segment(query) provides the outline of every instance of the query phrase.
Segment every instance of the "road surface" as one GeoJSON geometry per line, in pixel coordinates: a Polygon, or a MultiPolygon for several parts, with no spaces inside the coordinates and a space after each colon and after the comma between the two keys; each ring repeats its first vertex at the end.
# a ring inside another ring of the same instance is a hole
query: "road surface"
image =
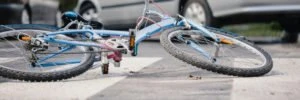
{"type": "MultiPolygon", "coordinates": [[[[245,78],[236,77],[217,74],[196,68],[180,61],[171,56],[166,52],[162,48],[157,41],[149,41],[141,44],[139,55],[138,57],[125,57],[120,68],[111,67],[109,75],[102,75],[100,68],[93,69],[77,77],[70,79],[58,82],[34,83],[18,81],[0,78],[0,100],[67,100],[67,99],[74,100],[100,100],[98,99],[107,100],[183,100],[267,100],[298,100],[300,97],[300,48],[300,44],[275,44],[259,45],[272,54],[274,62],[274,67],[272,71],[266,75],[261,77],[245,78]]],[[[97,62],[94,66],[100,65],[97,62]]]]}

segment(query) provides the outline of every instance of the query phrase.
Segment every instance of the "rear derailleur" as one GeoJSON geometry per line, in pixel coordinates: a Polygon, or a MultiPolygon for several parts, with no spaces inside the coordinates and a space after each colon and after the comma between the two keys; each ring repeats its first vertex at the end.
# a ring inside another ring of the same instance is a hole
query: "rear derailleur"
{"type": "Polygon", "coordinates": [[[25,45],[24,43],[24,48],[28,51],[30,51],[30,55],[28,56],[28,60],[29,60],[32,66],[32,67],[36,67],[39,59],[37,55],[36,54],[40,52],[46,51],[48,49],[49,45],[48,43],[47,43],[43,40],[39,38],[31,38],[25,45]]]}

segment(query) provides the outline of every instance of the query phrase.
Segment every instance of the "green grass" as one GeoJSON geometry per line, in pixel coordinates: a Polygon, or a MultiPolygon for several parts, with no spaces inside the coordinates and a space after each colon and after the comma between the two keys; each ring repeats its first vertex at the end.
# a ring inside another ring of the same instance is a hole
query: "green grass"
{"type": "Polygon", "coordinates": [[[234,25],[222,27],[226,30],[227,30],[240,34],[244,36],[261,36],[276,37],[280,37],[282,34],[282,29],[278,23],[265,23],[267,24],[263,23],[262,24],[260,23],[252,23],[254,24],[250,24],[234,25]]]}

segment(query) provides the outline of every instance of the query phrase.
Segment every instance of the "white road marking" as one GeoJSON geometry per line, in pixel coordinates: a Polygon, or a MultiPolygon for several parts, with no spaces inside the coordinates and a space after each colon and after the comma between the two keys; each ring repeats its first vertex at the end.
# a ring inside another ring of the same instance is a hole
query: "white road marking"
{"type": "MultiPolygon", "coordinates": [[[[79,76],[72,79],[67,80],[58,82],[36,83],[22,82],[16,81],[1,83],[0,86],[0,100],[6,99],[13,100],[57,100],[76,99],[83,100],[99,92],[100,92],[109,87],[124,79],[129,75],[131,75],[130,71],[136,72],[162,59],[158,57],[149,57],[145,58],[141,57],[131,58],[132,57],[127,57],[123,60],[120,68],[116,68],[111,65],[110,70],[110,75],[104,75],[100,74],[101,72],[101,67],[94,69],[88,71],[82,75],[79,76]]],[[[94,66],[100,65],[98,62],[94,66]]]]}
{"type": "Polygon", "coordinates": [[[21,50],[18,48],[7,48],[3,49],[0,49],[0,52],[11,52],[21,50]]]}
{"type": "Polygon", "coordinates": [[[3,63],[12,62],[17,60],[24,59],[23,57],[16,57],[12,58],[0,58],[0,64],[3,63]]]}
{"type": "Polygon", "coordinates": [[[273,59],[274,65],[274,66],[271,72],[265,76],[249,78],[235,78],[233,84],[233,88],[231,94],[231,99],[234,100],[298,100],[300,97],[300,59],[292,58],[275,58],[277,59],[273,59]]]}

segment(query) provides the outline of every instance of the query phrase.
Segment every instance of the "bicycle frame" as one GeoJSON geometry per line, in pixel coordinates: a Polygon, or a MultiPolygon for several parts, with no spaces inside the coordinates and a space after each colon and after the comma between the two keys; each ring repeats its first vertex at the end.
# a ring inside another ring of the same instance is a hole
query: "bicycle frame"
{"type": "MultiPolygon", "coordinates": [[[[137,31],[136,33],[134,51],[135,55],[137,55],[138,47],[139,43],[148,38],[161,32],[162,30],[167,29],[173,27],[180,26],[187,27],[189,24],[191,28],[201,31],[201,35],[204,35],[211,38],[216,42],[220,41],[219,40],[215,34],[210,32],[201,25],[199,25],[191,21],[187,20],[183,18],[179,21],[172,17],[164,15],[158,12],[150,10],[148,8],[149,3],[145,0],[145,8],[143,14],[144,16],[148,14],[152,14],[157,15],[162,19],[161,21],[155,24],[153,24],[142,29],[137,31]]],[[[72,46],[83,46],[101,48],[106,48],[105,45],[93,42],[89,42],[71,41],[65,40],[55,39],[55,36],[61,34],[89,34],[91,40],[92,39],[99,36],[112,36],[125,37],[129,37],[129,32],[127,31],[106,30],[94,30],[87,28],[82,28],[84,29],[68,30],[60,31],[47,33],[47,36],[46,36],[42,38],[46,41],[45,42],[53,43],[64,44],[72,46]]],[[[193,48],[206,57],[212,61],[213,57],[200,47],[196,45],[194,44],[196,43],[189,43],[188,45],[193,48]]],[[[54,54],[49,55],[44,58],[43,58],[37,62],[42,62],[70,49],[72,48],[70,46],[69,48],[63,49],[54,54]]],[[[136,28],[136,30],[141,26],[141,22],[145,20],[143,17],[142,19],[138,24],[136,28]]],[[[70,61],[70,63],[74,63],[74,61],[70,61]]],[[[194,41],[189,41],[192,42],[194,41]]]]}

